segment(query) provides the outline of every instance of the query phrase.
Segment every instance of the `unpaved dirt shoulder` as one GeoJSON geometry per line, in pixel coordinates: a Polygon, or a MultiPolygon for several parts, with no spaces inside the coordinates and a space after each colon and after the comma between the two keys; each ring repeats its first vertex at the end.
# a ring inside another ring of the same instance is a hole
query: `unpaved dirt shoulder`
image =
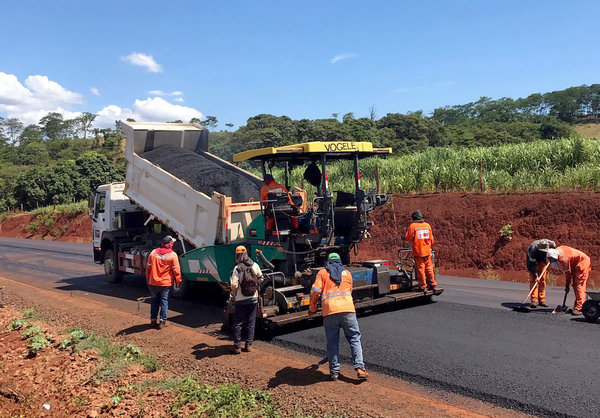
{"type": "Polygon", "coordinates": [[[254,352],[234,356],[227,353],[228,339],[217,334],[208,334],[173,324],[161,330],[150,329],[145,318],[110,308],[105,304],[41,289],[0,277],[4,303],[19,309],[34,308],[50,326],[62,329],[78,326],[86,330],[92,330],[122,344],[131,343],[156,356],[165,369],[180,376],[192,374],[200,376],[205,384],[214,385],[234,382],[244,387],[270,391],[279,410],[287,416],[310,415],[320,416],[331,414],[349,417],[478,417],[486,416],[503,417],[522,417],[526,415],[455,395],[434,392],[391,378],[374,374],[368,382],[359,382],[354,379],[354,370],[346,365],[342,369],[342,375],[347,376],[337,382],[327,381],[327,364],[318,358],[290,351],[257,341],[254,352]]]}

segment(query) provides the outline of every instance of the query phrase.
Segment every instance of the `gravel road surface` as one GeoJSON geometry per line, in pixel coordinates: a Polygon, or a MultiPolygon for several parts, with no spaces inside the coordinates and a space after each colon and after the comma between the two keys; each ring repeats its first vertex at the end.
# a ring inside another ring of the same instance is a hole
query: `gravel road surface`
{"type": "MultiPolygon", "coordinates": [[[[440,277],[440,281],[446,290],[435,303],[361,316],[360,321],[367,368],[436,388],[448,390],[541,416],[571,417],[596,417],[600,415],[600,330],[600,323],[590,324],[579,318],[551,315],[552,308],[539,309],[528,314],[514,312],[509,308],[518,304],[527,295],[527,285],[522,283],[490,282],[472,279],[440,277]]],[[[121,285],[107,285],[102,276],[102,267],[92,263],[91,245],[0,238],[0,275],[45,288],[52,288],[103,301],[118,309],[147,315],[148,304],[137,304],[137,297],[146,295],[145,284],[138,278],[129,275],[121,285]]],[[[181,301],[172,300],[172,321],[194,328],[215,329],[221,318],[219,309],[204,302],[192,299],[181,301]]],[[[322,327],[316,326],[273,337],[273,343],[304,352],[324,355],[325,342],[322,327]]],[[[552,288],[548,297],[551,308],[562,301],[561,289],[552,288]]],[[[348,344],[342,343],[343,354],[349,355],[348,344]]]]}

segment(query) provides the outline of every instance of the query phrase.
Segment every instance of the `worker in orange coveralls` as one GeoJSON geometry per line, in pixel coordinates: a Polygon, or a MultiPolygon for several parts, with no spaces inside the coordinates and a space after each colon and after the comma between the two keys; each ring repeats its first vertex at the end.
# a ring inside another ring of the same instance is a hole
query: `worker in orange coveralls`
{"type": "Polygon", "coordinates": [[[538,306],[549,307],[545,300],[546,293],[547,271],[544,271],[546,264],[547,253],[548,249],[552,249],[556,248],[556,242],[546,239],[540,239],[532,242],[528,248],[526,265],[530,276],[530,289],[532,289],[538,279],[538,275],[542,274],[536,289],[531,293],[531,301],[530,308],[537,308],[538,306]]]}
{"type": "MultiPolygon", "coordinates": [[[[276,182],[271,174],[265,174],[263,181],[263,185],[260,189],[260,200],[264,201],[268,200],[268,193],[287,193],[287,189],[282,185],[276,182]]],[[[275,221],[272,215],[267,211],[268,203],[262,203],[265,210],[266,224],[266,229],[271,230],[275,229],[275,221]]]]}
{"type": "Polygon", "coordinates": [[[411,242],[412,246],[412,251],[416,269],[419,288],[420,291],[431,290],[435,290],[437,283],[435,280],[433,263],[431,256],[431,248],[434,243],[434,239],[431,226],[424,221],[422,212],[417,209],[411,214],[412,222],[407,231],[405,237],[407,241],[411,242]]]}
{"type": "Polygon", "coordinates": [[[567,246],[560,246],[555,249],[549,249],[547,259],[551,264],[551,268],[565,273],[566,280],[565,289],[565,293],[568,293],[571,282],[575,293],[575,303],[572,311],[572,315],[582,315],[581,311],[583,303],[586,298],[586,292],[587,282],[591,272],[591,258],[581,251],[567,246]]]}
{"type": "MultiPolygon", "coordinates": [[[[260,189],[260,200],[264,201],[268,200],[268,193],[288,193],[288,200],[290,205],[294,205],[292,200],[286,188],[282,185],[276,182],[271,174],[266,174],[263,180],[264,184],[260,189]]],[[[265,210],[266,224],[266,229],[271,230],[275,229],[275,221],[272,214],[267,209],[269,205],[268,203],[262,203],[265,210]]],[[[297,228],[297,218],[292,220],[293,226],[297,228]]]]}
{"type": "Polygon", "coordinates": [[[146,276],[151,294],[151,325],[160,328],[166,326],[168,306],[169,293],[175,281],[180,284],[182,280],[179,261],[177,254],[172,249],[173,245],[176,240],[170,236],[165,236],[162,241],[160,248],[155,249],[149,254],[146,270],[146,276]],[[160,308],[160,322],[157,321],[160,308]]]}

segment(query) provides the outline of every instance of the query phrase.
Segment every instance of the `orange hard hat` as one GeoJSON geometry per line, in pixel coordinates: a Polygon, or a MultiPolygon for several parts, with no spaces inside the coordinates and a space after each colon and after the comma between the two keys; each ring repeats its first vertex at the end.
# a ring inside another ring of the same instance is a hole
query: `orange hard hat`
{"type": "Polygon", "coordinates": [[[247,253],[247,249],[243,246],[238,246],[235,251],[236,254],[245,253],[247,253]]]}

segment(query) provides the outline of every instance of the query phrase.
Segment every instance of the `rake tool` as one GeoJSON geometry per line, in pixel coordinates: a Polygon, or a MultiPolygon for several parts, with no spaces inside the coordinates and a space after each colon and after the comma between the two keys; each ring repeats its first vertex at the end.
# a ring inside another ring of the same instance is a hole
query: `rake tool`
{"type": "Polygon", "coordinates": [[[547,263],[541,273],[542,274],[536,275],[536,280],[530,291],[522,304],[517,307],[513,307],[514,310],[520,312],[530,312],[532,308],[525,306],[525,305],[530,297],[534,291],[538,286],[540,281],[548,268],[550,264],[551,263],[547,263]]]}

